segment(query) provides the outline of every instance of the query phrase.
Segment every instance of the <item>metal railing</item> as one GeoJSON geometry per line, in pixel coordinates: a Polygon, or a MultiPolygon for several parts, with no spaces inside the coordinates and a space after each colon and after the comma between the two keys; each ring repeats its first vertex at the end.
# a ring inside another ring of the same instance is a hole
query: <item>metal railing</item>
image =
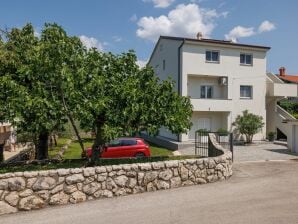
{"type": "Polygon", "coordinates": [[[229,150],[232,152],[232,158],[233,156],[233,133],[212,132],[206,131],[199,131],[201,130],[195,132],[195,155],[201,155],[199,156],[209,157],[218,156],[218,153],[215,153],[210,145],[209,133],[215,134],[216,140],[224,149],[229,150]]]}

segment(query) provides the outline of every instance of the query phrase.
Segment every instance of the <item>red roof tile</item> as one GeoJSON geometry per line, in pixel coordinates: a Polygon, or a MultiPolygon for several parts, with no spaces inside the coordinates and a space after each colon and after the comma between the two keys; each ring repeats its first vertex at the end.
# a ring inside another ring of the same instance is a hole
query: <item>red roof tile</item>
{"type": "Polygon", "coordinates": [[[281,75],[283,76],[279,75],[278,76],[279,78],[286,81],[293,82],[298,84],[298,76],[290,75],[281,75]]]}

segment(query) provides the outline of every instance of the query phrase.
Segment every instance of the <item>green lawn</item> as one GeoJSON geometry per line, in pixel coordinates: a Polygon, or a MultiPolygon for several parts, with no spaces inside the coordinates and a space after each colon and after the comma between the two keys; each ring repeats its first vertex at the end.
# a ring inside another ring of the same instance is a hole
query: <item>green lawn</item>
{"type": "Polygon", "coordinates": [[[150,144],[151,156],[168,156],[173,155],[173,152],[171,150],[164,148],[160,146],[158,146],[154,144],[148,143],[150,144]]]}
{"type": "MultiPolygon", "coordinates": [[[[66,151],[63,158],[66,159],[77,159],[81,158],[81,149],[79,144],[77,141],[73,141],[75,142],[72,142],[66,151]]],[[[154,144],[150,144],[151,154],[151,156],[168,156],[173,155],[172,151],[162,147],[158,146],[154,144]]],[[[93,139],[84,139],[84,144],[85,148],[91,147],[93,143],[93,139]]]]}
{"type": "MultiPolygon", "coordinates": [[[[71,143],[68,148],[65,152],[63,158],[64,159],[80,159],[81,157],[81,153],[82,151],[80,146],[78,142],[79,141],[75,141],[71,143]]],[[[91,147],[93,143],[93,139],[83,139],[85,149],[86,148],[91,147]]]]}
{"type": "Polygon", "coordinates": [[[52,147],[54,148],[49,148],[48,154],[49,152],[49,158],[53,158],[56,154],[57,155],[61,148],[66,144],[67,140],[70,140],[67,138],[63,138],[61,137],[57,139],[57,146],[52,147]]]}

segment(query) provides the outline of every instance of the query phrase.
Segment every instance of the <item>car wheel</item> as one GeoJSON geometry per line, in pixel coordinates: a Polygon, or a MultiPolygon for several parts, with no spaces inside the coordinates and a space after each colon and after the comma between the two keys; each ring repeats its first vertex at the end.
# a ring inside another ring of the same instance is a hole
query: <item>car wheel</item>
{"type": "Polygon", "coordinates": [[[136,153],[135,157],[138,158],[144,158],[145,156],[145,154],[141,152],[137,153],[136,153]]]}

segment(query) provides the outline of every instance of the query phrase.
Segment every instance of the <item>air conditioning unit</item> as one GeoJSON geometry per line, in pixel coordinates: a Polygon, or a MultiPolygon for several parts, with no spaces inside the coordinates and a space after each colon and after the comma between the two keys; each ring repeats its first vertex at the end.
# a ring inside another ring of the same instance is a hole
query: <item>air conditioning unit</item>
{"type": "Polygon", "coordinates": [[[225,86],[228,85],[228,78],[226,77],[220,77],[218,80],[219,85],[225,86]]]}

